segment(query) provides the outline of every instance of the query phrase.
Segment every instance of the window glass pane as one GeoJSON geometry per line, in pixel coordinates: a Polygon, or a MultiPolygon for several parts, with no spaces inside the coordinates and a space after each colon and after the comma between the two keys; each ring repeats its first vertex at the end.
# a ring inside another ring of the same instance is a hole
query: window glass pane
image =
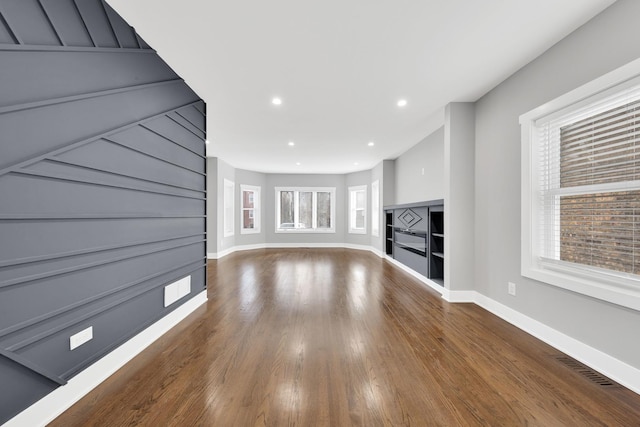
{"type": "Polygon", "coordinates": [[[355,228],[359,229],[363,229],[364,227],[364,210],[357,210],[355,216],[355,228]]]}
{"type": "Polygon", "coordinates": [[[561,197],[560,206],[560,259],[566,261],[607,269],[636,274],[640,273],[640,268],[636,259],[640,246],[636,236],[640,235],[640,223],[634,213],[640,211],[640,191],[621,192],[590,194],[561,197]]]}
{"type": "Polygon", "coordinates": [[[294,191],[281,191],[280,194],[280,228],[295,228],[294,217],[294,191]]]}
{"type": "Polygon", "coordinates": [[[254,220],[253,209],[247,209],[243,211],[243,228],[248,229],[253,229],[254,227],[254,220]]]}
{"type": "Polygon", "coordinates": [[[299,221],[298,228],[313,228],[313,192],[299,192],[299,221]]]}
{"type": "Polygon", "coordinates": [[[317,224],[318,228],[331,228],[331,192],[318,192],[317,195],[317,224]]]}
{"type": "Polygon", "coordinates": [[[254,208],[254,200],[253,191],[243,191],[243,207],[246,208],[254,208]]]}
{"type": "Polygon", "coordinates": [[[365,192],[363,191],[356,191],[356,199],[355,208],[358,209],[363,209],[366,207],[364,206],[365,192]]]}

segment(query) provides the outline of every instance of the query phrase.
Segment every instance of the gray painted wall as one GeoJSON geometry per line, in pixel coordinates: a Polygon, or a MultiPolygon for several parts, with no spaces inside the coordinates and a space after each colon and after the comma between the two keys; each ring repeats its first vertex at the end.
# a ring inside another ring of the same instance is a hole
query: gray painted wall
{"type": "Polygon", "coordinates": [[[1,424],[205,288],[205,103],[102,1],[44,0],[39,4],[36,0],[4,1],[0,1],[0,201],[0,420],[1,424]],[[192,294],[168,308],[163,307],[163,286],[191,274],[192,294]],[[94,339],[70,352],[70,336],[92,325],[94,339]]]}
{"type": "Polygon", "coordinates": [[[345,193],[343,205],[345,221],[348,221],[345,225],[345,235],[344,242],[348,244],[369,246],[371,242],[371,170],[367,170],[348,174],[345,175],[345,193]],[[366,192],[367,196],[366,203],[366,234],[355,234],[349,233],[348,227],[349,215],[349,197],[348,188],[354,186],[362,186],[366,186],[366,192]]]}
{"type": "Polygon", "coordinates": [[[475,272],[477,290],[495,300],[635,367],[640,369],[640,342],[637,338],[640,313],[525,278],[520,275],[520,131],[518,116],[610,71],[640,57],[640,27],[638,23],[640,4],[637,0],[619,0],[602,13],[570,35],[480,99],[476,105],[476,115],[475,272]],[[512,297],[507,294],[507,281],[517,283],[517,297],[512,297]]]}
{"type": "Polygon", "coordinates": [[[473,103],[450,103],[445,108],[444,166],[446,185],[444,196],[445,209],[444,218],[444,253],[445,257],[444,266],[445,288],[452,290],[470,290],[474,288],[473,268],[474,264],[474,209],[475,107],[473,103]]]}
{"type": "Polygon", "coordinates": [[[395,160],[395,194],[396,200],[394,204],[400,204],[439,199],[444,198],[445,188],[444,157],[444,128],[442,126],[404,153],[395,160]]]}
{"type": "Polygon", "coordinates": [[[329,174],[267,174],[266,179],[266,190],[263,197],[266,213],[264,217],[266,229],[266,241],[271,244],[302,244],[306,243],[317,244],[327,244],[344,243],[346,229],[344,204],[345,198],[345,176],[329,174]],[[336,187],[336,228],[335,233],[275,233],[275,188],[288,186],[307,187],[336,187]]]}
{"type": "Polygon", "coordinates": [[[224,183],[225,179],[234,182],[235,186],[234,192],[237,201],[237,194],[238,190],[235,173],[236,170],[232,166],[220,159],[217,159],[217,180],[216,184],[217,192],[217,201],[216,210],[219,221],[217,223],[217,239],[215,242],[217,250],[214,252],[220,252],[226,250],[235,246],[238,223],[237,217],[238,208],[237,203],[234,208],[234,234],[230,236],[225,236],[224,229],[224,183]]]}

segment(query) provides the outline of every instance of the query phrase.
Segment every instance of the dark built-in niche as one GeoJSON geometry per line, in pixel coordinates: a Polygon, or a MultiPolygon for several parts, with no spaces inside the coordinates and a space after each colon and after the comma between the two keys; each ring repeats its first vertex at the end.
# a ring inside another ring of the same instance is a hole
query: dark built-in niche
{"type": "Polygon", "coordinates": [[[389,206],[385,206],[385,251],[387,255],[440,285],[444,286],[444,203],[442,199],[437,200],[389,206]]]}

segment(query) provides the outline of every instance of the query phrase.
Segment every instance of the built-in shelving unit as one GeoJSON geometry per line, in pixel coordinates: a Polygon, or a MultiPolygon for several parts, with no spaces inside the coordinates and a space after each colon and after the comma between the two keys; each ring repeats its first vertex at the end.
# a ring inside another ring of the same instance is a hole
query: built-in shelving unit
{"type": "Polygon", "coordinates": [[[429,211],[430,246],[429,277],[430,278],[441,285],[444,285],[444,206],[433,206],[429,211]]]}
{"type": "Polygon", "coordinates": [[[439,284],[444,286],[444,204],[442,199],[424,202],[389,206],[385,206],[385,251],[387,255],[406,265],[412,269],[439,284]]]}
{"type": "Polygon", "coordinates": [[[385,253],[390,256],[393,256],[393,212],[385,212],[385,253]]]}

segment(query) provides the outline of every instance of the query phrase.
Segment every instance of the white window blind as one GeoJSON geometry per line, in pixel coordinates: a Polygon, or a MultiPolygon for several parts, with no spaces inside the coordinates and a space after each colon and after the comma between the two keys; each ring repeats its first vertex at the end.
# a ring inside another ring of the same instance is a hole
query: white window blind
{"type": "Polygon", "coordinates": [[[539,256],[546,264],[562,266],[566,263],[574,268],[604,272],[627,277],[640,274],[640,84],[590,102],[584,102],[578,107],[573,106],[553,115],[536,121],[538,140],[539,213],[538,218],[539,256]]]}

